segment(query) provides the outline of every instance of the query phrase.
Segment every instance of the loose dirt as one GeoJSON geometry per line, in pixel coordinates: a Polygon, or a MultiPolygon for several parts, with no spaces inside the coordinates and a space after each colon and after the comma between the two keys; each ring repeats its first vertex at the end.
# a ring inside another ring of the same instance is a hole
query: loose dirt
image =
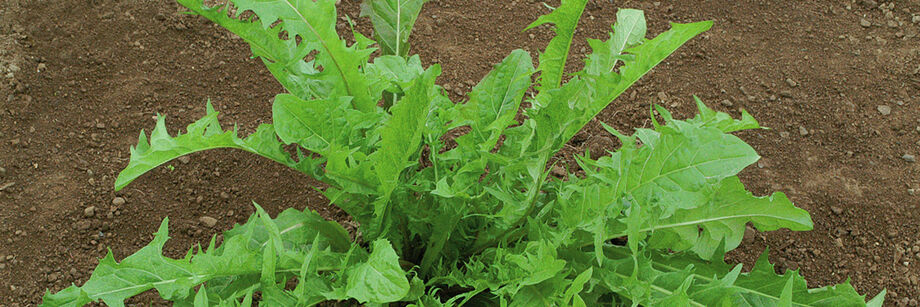
{"type": "MultiPolygon", "coordinates": [[[[198,153],[147,174],[119,193],[113,191],[113,180],[125,163],[141,129],[152,130],[156,114],[167,114],[172,133],[202,115],[208,98],[219,109],[223,123],[238,123],[245,134],[270,119],[270,101],[281,89],[241,40],[201,18],[179,14],[182,10],[172,1],[56,0],[33,1],[7,0],[0,3],[0,222],[0,306],[33,306],[44,292],[83,283],[109,247],[118,260],[148,243],[163,217],[170,217],[171,237],[166,253],[174,257],[250,216],[253,200],[274,214],[287,207],[313,208],[329,219],[343,220],[340,211],[328,207],[311,180],[271,162],[232,150],[198,153]]],[[[848,275],[859,292],[874,295],[887,287],[889,306],[917,306],[920,295],[920,165],[906,156],[920,156],[920,1],[620,1],[592,0],[578,29],[570,67],[575,70],[587,49],[585,38],[605,38],[618,6],[645,9],[652,35],[666,30],[669,22],[716,21],[712,30],[692,41],[616,101],[574,139],[567,153],[615,149],[598,122],[605,122],[623,131],[648,126],[649,104],[667,105],[679,118],[693,115],[695,94],[714,107],[737,115],[744,108],[771,129],[741,133],[764,158],[742,174],[743,181],[757,195],[783,190],[799,206],[811,212],[816,228],[810,232],[750,233],[728,260],[750,264],[768,247],[778,270],[801,269],[812,287],[844,282],[848,275]]],[[[426,5],[411,41],[426,64],[441,63],[445,72],[439,80],[457,99],[515,47],[535,53],[552,37],[549,28],[520,31],[546,9],[538,0],[484,1],[434,0],[426,5]]],[[[359,19],[357,1],[343,0],[339,7],[369,35],[369,22],[359,19]]],[[[155,301],[153,294],[133,299],[134,303],[155,301]]]]}

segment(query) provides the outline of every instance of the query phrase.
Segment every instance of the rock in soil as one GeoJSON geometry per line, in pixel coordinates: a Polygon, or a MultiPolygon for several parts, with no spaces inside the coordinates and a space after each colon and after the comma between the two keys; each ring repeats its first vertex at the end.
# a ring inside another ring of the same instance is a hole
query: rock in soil
{"type": "Polygon", "coordinates": [[[207,216],[203,216],[199,218],[199,221],[203,224],[208,227],[213,227],[216,225],[217,221],[215,218],[207,216]]]}
{"type": "Polygon", "coordinates": [[[886,105],[879,105],[877,108],[878,112],[883,115],[890,115],[891,111],[891,107],[890,107],[886,105]]]}
{"type": "Polygon", "coordinates": [[[120,206],[125,204],[126,202],[126,200],[124,198],[120,197],[116,197],[112,200],[112,204],[116,206],[120,206]]]}
{"type": "Polygon", "coordinates": [[[911,163],[916,162],[916,158],[914,155],[908,154],[904,154],[902,157],[902,159],[906,161],[911,163]]]}
{"type": "Polygon", "coordinates": [[[85,217],[89,218],[94,216],[95,215],[96,207],[94,206],[90,206],[86,208],[85,208],[83,212],[84,216],[85,217]]]}

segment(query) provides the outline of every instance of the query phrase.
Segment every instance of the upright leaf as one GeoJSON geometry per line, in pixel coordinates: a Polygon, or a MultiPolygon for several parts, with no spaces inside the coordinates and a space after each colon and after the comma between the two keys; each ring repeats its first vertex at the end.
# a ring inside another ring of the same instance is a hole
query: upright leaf
{"type": "Polygon", "coordinates": [[[469,94],[470,99],[462,108],[463,119],[471,125],[471,132],[457,140],[461,145],[472,145],[476,149],[482,151],[489,151],[494,147],[504,129],[513,123],[524,94],[531,84],[530,77],[534,70],[531,57],[526,51],[518,49],[513,51],[475,86],[469,94]]]}
{"type": "Polygon", "coordinates": [[[406,57],[409,49],[409,44],[408,40],[414,25],[423,5],[428,0],[364,0],[361,5],[361,16],[366,16],[370,18],[374,27],[374,35],[381,48],[382,55],[396,55],[402,57],[406,57]]]}
{"type": "Polygon", "coordinates": [[[436,65],[427,70],[410,88],[408,92],[392,109],[393,114],[380,130],[381,140],[378,145],[378,150],[369,158],[374,164],[375,172],[381,184],[378,190],[380,197],[375,204],[375,215],[382,217],[385,213],[390,194],[396,187],[400,174],[410,163],[409,159],[419,148],[422,134],[431,101],[430,93],[433,88],[435,79],[440,73],[440,67],[436,65]]]}
{"type": "Polygon", "coordinates": [[[587,0],[562,0],[561,5],[548,14],[540,16],[537,20],[530,24],[525,30],[533,28],[544,24],[551,23],[555,25],[554,31],[556,35],[548,44],[544,51],[539,57],[539,64],[538,69],[541,73],[539,84],[541,90],[546,90],[557,88],[561,82],[566,61],[567,61],[572,40],[579,20],[585,7],[587,0]]]}

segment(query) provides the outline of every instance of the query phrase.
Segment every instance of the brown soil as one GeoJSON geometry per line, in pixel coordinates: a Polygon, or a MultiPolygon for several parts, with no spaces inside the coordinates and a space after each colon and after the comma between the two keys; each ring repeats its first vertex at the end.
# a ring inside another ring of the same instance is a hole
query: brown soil
{"type": "MultiPolygon", "coordinates": [[[[119,259],[146,245],[162,218],[170,216],[172,236],[167,253],[177,257],[191,246],[247,218],[254,200],[274,214],[287,207],[314,208],[328,218],[342,219],[311,187],[316,183],[292,171],[241,152],[219,151],[196,154],[144,176],[118,194],[112,185],[141,129],[152,129],[156,113],[168,114],[172,133],[203,114],[207,98],[221,111],[223,123],[238,123],[246,134],[270,118],[270,100],[281,89],[240,40],[203,19],[177,13],[184,11],[171,1],[57,0],[36,1],[4,0],[0,7],[0,113],[0,306],[33,306],[47,288],[55,292],[73,283],[83,284],[108,246],[119,259]],[[214,228],[199,223],[202,215],[218,219],[214,228]],[[127,202],[113,205],[116,196],[127,202]]],[[[887,287],[889,305],[917,306],[920,295],[920,165],[901,158],[906,154],[920,157],[920,45],[917,38],[920,1],[871,1],[595,1],[590,3],[577,35],[572,66],[580,65],[586,37],[604,38],[618,6],[646,9],[652,34],[666,30],[668,21],[716,20],[714,29],[684,47],[603,112],[598,119],[623,130],[650,125],[647,116],[650,102],[666,105],[682,118],[693,114],[692,94],[716,107],[737,114],[742,107],[773,129],[741,133],[764,157],[741,176],[750,189],[761,195],[779,189],[812,214],[816,226],[812,232],[751,234],[729,260],[750,264],[768,245],[780,269],[800,268],[812,287],[842,282],[849,276],[859,292],[873,295],[887,287]]],[[[413,47],[426,64],[442,63],[445,72],[439,81],[463,93],[515,47],[536,53],[552,35],[546,26],[527,32],[519,31],[547,9],[536,0],[488,1],[438,0],[427,3],[413,37],[413,47]]],[[[572,144],[577,151],[614,148],[595,121],[572,144]]],[[[358,19],[357,1],[345,0],[340,8],[353,19],[358,19]]],[[[361,19],[358,30],[369,34],[369,24],[361,19]]],[[[143,296],[134,302],[151,301],[154,296],[143,296]]]]}

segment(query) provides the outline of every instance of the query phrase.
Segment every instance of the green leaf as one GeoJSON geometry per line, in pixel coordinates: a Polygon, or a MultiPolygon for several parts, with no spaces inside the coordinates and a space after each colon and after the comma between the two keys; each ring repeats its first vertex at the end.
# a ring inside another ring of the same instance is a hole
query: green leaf
{"type": "Polygon", "coordinates": [[[205,285],[202,285],[199,289],[194,299],[194,306],[197,307],[206,307],[210,306],[207,291],[205,285]]]}
{"type": "Polygon", "coordinates": [[[202,0],[176,0],[181,4],[196,14],[200,15],[236,34],[250,45],[254,57],[260,57],[268,69],[286,90],[299,97],[306,99],[316,96],[326,97],[326,88],[331,86],[317,78],[319,73],[311,64],[306,63],[302,59],[311,51],[306,49],[306,45],[298,46],[294,40],[281,40],[278,35],[283,31],[282,27],[276,27],[264,28],[260,23],[230,17],[223,6],[208,7],[202,0]]]}
{"type": "MultiPolygon", "coordinates": [[[[742,274],[740,264],[732,269],[720,259],[711,262],[705,261],[685,253],[663,254],[652,253],[652,257],[639,256],[640,282],[644,282],[650,291],[649,297],[635,297],[621,290],[629,281],[624,278],[630,273],[633,267],[629,249],[620,247],[607,247],[605,252],[613,258],[626,259],[622,262],[608,260],[604,265],[604,272],[610,276],[608,286],[615,286],[610,289],[641,303],[656,305],[658,301],[669,299],[680,293],[680,289],[684,288],[691,304],[697,306],[781,306],[784,299],[793,306],[866,306],[865,296],[860,296],[848,282],[832,286],[809,289],[804,279],[796,271],[790,270],[781,276],[775,273],[773,265],[768,262],[766,251],[757,262],[751,272],[742,274]],[[692,278],[692,282],[687,286],[687,278],[692,278]]],[[[585,254],[584,259],[591,257],[585,254]]]]}
{"type": "MultiPolygon", "coordinates": [[[[339,226],[338,234],[329,238],[327,231],[300,226],[296,221],[298,217],[312,216],[321,219],[315,212],[305,213],[290,209],[272,221],[265,214],[261,219],[254,216],[245,224],[225,233],[223,244],[218,247],[213,238],[208,251],[192,251],[183,259],[170,259],[162,255],[163,247],[168,238],[168,218],[164,220],[151,243],[118,263],[110,251],[101,261],[88,280],[82,287],[72,286],[58,293],[45,295],[42,306],[79,306],[99,300],[110,306],[124,306],[124,299],[155,288],[162,298],[174,301],[184,301],[198,298],[191,295],[197,285],[208,282],[208,299],[226,298],[231,299],[246,298],[259,284],[261,276],[268,278],[276,273],[289,274],[300,271],[311,242],[319,242],[324,246],[338,246],[343,234],[348,241],[347,233],[339,226]],[[311,235],[319,241],[311,241],[303,236],[311,235]],[[270,259],[277,259],[272,270],[270,259]],[[264,275],[266,270],[273,274],[264,275]]],[[[313,265],[321,272],[343,267],[341,254],[318,248],[319,253],[313,256],[313,265]]]]}
{"type": "Polygon", "coordinates": [[[423,5],[428,0],[366,0],[361,3],[361,17],[366,16],[370,18],[374,28],[374,35],[381,47],[381,51],[383,55],[393,55],[404,57],[408,54],[409,46],[408,40],[414,25],[423,5]]]}
{"type": "Polygon", "coordinates": [[[421,141],[421,137],[432,100],[431,95],[435,80],[440,73],[440,67],[436,65],[429,68],[409,89],[408,93],[393,106],[392,111],[393,115],[380,129],[381,140],[378,144],[378,149],[368,159],[374,163],[374,171],[380,182],[378,189],[378,195],[380,195],[374,206],[374,213],[381,221],[386,213],[390,195],[397,185],[401,172],[410,165],[409,157],[418,151],[421,141]]]}
{"type": "Polygon", "coordinates": [[[131,148],[131,154],[129,164],[119,174],[115,181],[115,190],[120,190],[137,178],[156,167],[183,155],[205,150],[219,148],[232,148],[241,149],[270,159],[282,164],[297,169],[297,163],[282,149],[281,144],[276,137],[272,126],[264,124],[258,127],[257,131],[245,139],[239,139],[236,128],[226,131],[222,130],[217,118],[218,114],[208,102],[206,115],[188,126],[186,134],[180,134],[175,137],[170,136],[166,129],[165,116],[158,116],[156,126],[152,132],[148,141],[146,134],[142,130],[137,146],[131,148]]]}
{"type": "Polygon", "coordinates": [[[368,64],[365,69],[365,73],[378,82],[383,83],[383,87],[387,90],[394,93],[403,93],[412,83],[415,79],[424,73],[419,55],[413,55],[407,59],[397,56],[388,55],[376,57],[373,62],[368,64]]]}
{"type": "Polygon", "coordinates": [[[347,145],[347,135],[348,131],[341,128],[347,125],[346,115],[349,110],[350,98],[346,97],[324,100],[305,101],[293,95],[287,94],[280,94],[275,97],[272,108],[272,113],[275,130],[281,140],[288,144],[295,143],[299,144],[308,150],[322,154],[327,153],[331,146],[336,145],[342,146],[347,145]]]}
{"type": "Polygon", "coordinates": [[[316,78],[327,82],[334,89],[325,98],[344,96],[354,97],[352,103],[355,109],[365,112],[372,112],[376,106],[376,101],[371,94],[365,77],[360,71],[360,67],[365,64],[371,50],[359,49],[354,46],[348,47],[336,32],[336,17],[335,0],[233,0],[238,7],[237,14],[251,9],[258,16],[263,28],[267,29],[273,27],[285,30],[290,38],[298,37],[302,40],[299,44],[307,54],[316,50],[316,64],[323,68],[316,78]],[[279,20],[280,24],[274,25],[279,20]]]}
{"type": "Polygon", "coordinates": [[[772,231],[783,227],[796,231],[805,231],[813,229],[813,224],[807,211],[794,206],[784,194],[776,193],[767,197],[754,197],[751,193],[746,191],[743,185],[737,177],[729,177],[719,183],[710,202],[697,208],[676,211],[672,216],[658,221],[643,230],[652,232],[651,245],[658,248],[669,248],[676,251],[690,249],[704,259],[708,259],[715,255],[721,255],[739,246],[743,237],[746,223],[750,222],[761,231],[772,231]]]}
{"type": "Polygon", "coordinates": [[[525,92],[531,85],[530,77],[534,70],[531,57],[526,51],[518,49],[513,51],[475,86],[469,94],[470,100],[461,108],[461,113],[465,122],[470,122],[471,132],[456,140],[462,146],[469,146],[481,151],[490,151],[496,144],[501,134],[507,127],[515,122],[514,117],[517,112],[525,92]]]}
{"type": "Polygon", "coordinates": [[[585,72],[592,75],[601,75],[609,73],[613,71],[623,52],[626,48],[639,44],[645,39],[647,28],[644,12],[640,10],[630,9],[621,9],[617,11],[616,22],[612,27],[614,31],[611,35],[611,38],[606,42],[594,39],[589,39],[588,42],[594,52],[587,57],[586,61],[585,72]]]}
{"type": "Polygon", "coordinates": [[[346,289],[347,295],[356,299],[360,302],[385,303],[398,301],[408,294],[410,286],[406,274],[399,266],[399,258],[388,241],[384,239],[373,241],[372,253],[367,261],[351,268],[346,272],[347,285],[346,289]]]}
{"type": "Polygon", "coordinates": [[[544,51],[539,57],[539,64],[538,69],[541,73],[539,84],[540,90],[547,90],[559,87],[562,79],[563,73],[576,27],[585,7],[587,0],[563,0],[560,6],[548,14],[540,16],[537,20],[530,24],[525,30],[533,28],[544,24],[551,23],[555,25],[554,31],[556,35],[548,44],[544,51]]]}
{"type": "Polygon", "coordinates": [[[706,106],[698,97],[694,96],[694,99],[698,108],[699,113],[692,119],[687,121],[689,122],[707,127],[714,127],[722,131],[727,133],[736,131],[761,128],[758,122],[747,112],[742,109],[741,119],[736,120],[726,113],[714,111],[706,106]]]}

